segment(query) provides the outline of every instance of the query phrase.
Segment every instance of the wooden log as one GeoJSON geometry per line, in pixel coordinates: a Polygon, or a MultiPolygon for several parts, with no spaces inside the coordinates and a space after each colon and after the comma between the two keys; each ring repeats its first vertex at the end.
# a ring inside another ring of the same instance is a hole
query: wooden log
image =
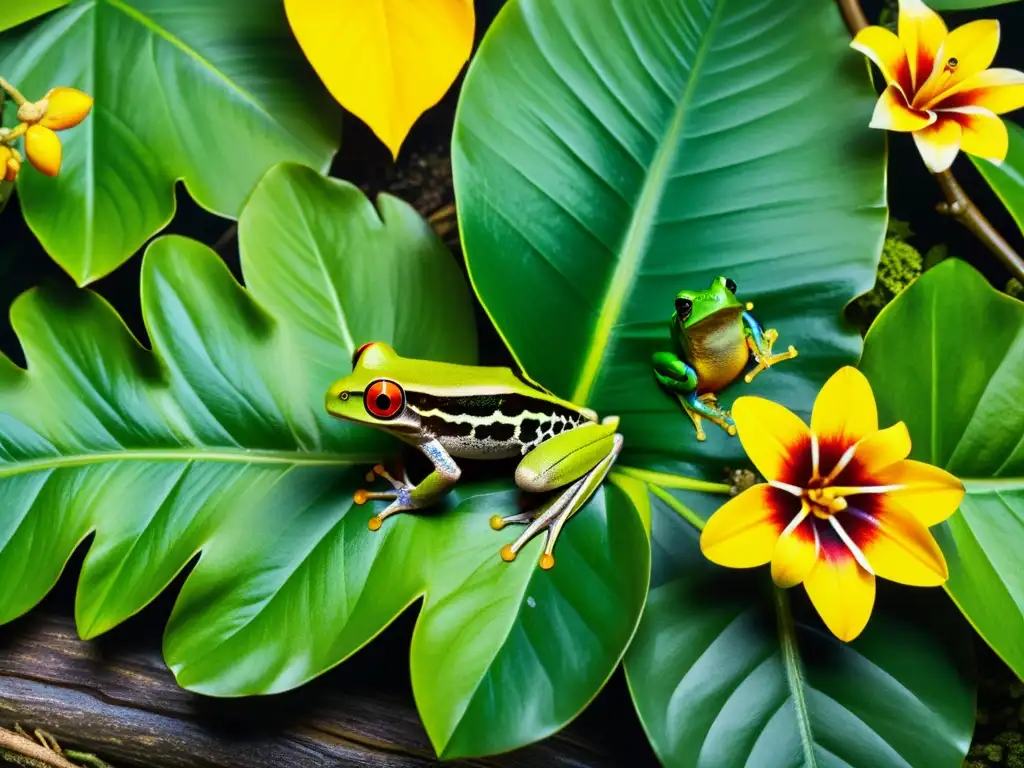
{"type": "MultiPolygon", "coordinates": [[[[405,683],[395,686],[394,669],[407,670],[407,636],[400,630],[375,651],[372,645],[350,661],[303,688],[282,695],[241,699],[213,699],[181,690],[159,655],[159,643],[148,629],[139,636],[132,636],[139,625],[133,622],[112,640],[81,641],[68,615],[43,612],[0,629],[0,725],[11,728],[16,720],[28,729],[40,728],[54,735],[63,746],[91,752],[121,768],[302,768],[325,766],[380,766],[408,768],[438,764],[413,705],[406,670],[399,676],[405,683]],[[389,666],[392,674],[372,673],[389,666]]],[[[463,766],[610,766],[622,763],[621,744],[613,729],[583,728],[576,723],[554,737],[507,755],[450,763],[463,766]]]]}

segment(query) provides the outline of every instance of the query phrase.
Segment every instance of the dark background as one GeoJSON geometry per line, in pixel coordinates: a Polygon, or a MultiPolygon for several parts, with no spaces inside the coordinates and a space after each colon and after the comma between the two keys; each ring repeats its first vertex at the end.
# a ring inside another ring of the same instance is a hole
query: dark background
{"type": "MultiPolygon", "coordinates": [[[[372,195],[385,190],[411,202],[425,217],[453,201],[448,148],[461,78],[441,103],[420,119],[405,143],[397,163],[359,119],[346,115],[343,144],[330,174],[350,180],[372,195]]],[[[414,607],[352,660],[296,693],[256,700],[218,703],[208,714],[211,727],[233,729],[243,725],[261,732],[280,727],[283,719],[301,718],[303,709],[315,705],[319,693],[334,686],[349,690],[388,690],[412,703],[408,666],[408,647],[416,612],[414,607]]],[[[909,135],[890,135],[889,196],[892,218],[909,221],[915,234],[910,241],[923,253],[936,244],[947,244],[950,254],[973,264],[998,288],[1004,287],[1010,275],[960,224],[935,210],[942,196],[920,159],[909,135]]],[[[602,735],[598,741],[615,763],[643,766],[657,764],[635,714],[620,669],[604,691],[572,727],[578,733],[602,735]]],[[[46,254],[23,223],[16,197],[0,217],[0,305],[7,306],[27,288],[48,283],[74,291],[74,284],[46,254]]],[[[165,232],[185,235],[214,246],[240,280],[237,244],[232,223],[200,210],[179,185],[177,189],[178,214],[165,232]]],[[[95,641],[104,653],[116,654],[122,649],[159,648],[162,632],[182,578],[139,615],[95,641]]],[[[109,300],[140,339],[147,343],[139,303],[140,252],[115,272],[90,286],[109,300]]],[[[998,17],[1002,23],[1002,45],[995,65],[1024,69],[1024,48],[1017,43],[1024,32],[1024,2],[968,13],[944,14],[951,28],[973,18],[998,17]]],[[[952,169],[969,195],[1018,252],[1024,252],[1022,233],[966,157],[960,155],[952,169]]],[[[979,642],[979,658],[984,680],[979,704],[986,712],[1006,706],[1010,672],[979,642]]],[[[66,569],[63,578],[38,611],[72,616],[75,585],[87,541],[66,569]]],[[[505,361],[505,351],[482,311],[478,311],[482,358],[491,363],[505,361]]],[[[0,319],[0,350],[23,365],[20,348],[5,312],[0,319]]],[[[502,0],[478,0],[478,40],[502,0]]],[[[0,648],[32,621],[32,615],[0,629],[0,648]]],[[[877,23],[884,1],[863,2],[870,22],[877,23]]],[[[987,741],[993,729],[985,715],[975,740],[987,741]]],[[[456,234],[448,235],[449,244],[459,256],[456,234]]],[[[204,709],[201,697],[196,697],[196,709],[204,709]]]]}

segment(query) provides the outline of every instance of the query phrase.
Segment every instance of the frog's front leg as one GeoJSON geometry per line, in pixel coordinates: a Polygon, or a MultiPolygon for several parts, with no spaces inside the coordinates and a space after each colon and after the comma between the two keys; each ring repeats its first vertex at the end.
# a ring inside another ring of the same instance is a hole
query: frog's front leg
{"type": "Polygon", "coordinates": [[[773,345],[779,336],[775,329],[762,329],[759,323],[749,310],[753,306],[749,303],[746,310],[742,316],[745,337],[747,345],[757,364],[755,368],[746,374],[744,378],[746,383],[750,383],[760,373],[776,363],[797,357],[798,352],[791,344],[786,352],[777,355],[772,352],[773,345]]]}
{"type": "Polygon", "coordinates": [[[736,430],[731,415],[719,407],[713,394],[697,395],[698,380],[696,372],[692,367],[672,353],[666,352],[657,352],[652,359],[655,375],[660,384],[675,395],[695,426],[698,440],[703,442],[707,438],[702,426],[702,419],[706,418],[724,429],[731,435],[736,435],[736,430]]]}
{"type": "Polygon", "coordinates": [[[547,531],[546,544],[538,565],[544,570],[554,566],[553,548],[564,525],[590,498],[604,479],[622,448],[624,438],[616,432],[619,421],[618,417],[608,417],[600,424],[588,424],[563,433],[543,442],[525,456],[517,468],[515,478],[517,485],[524,490],[538,493],[565,487],[562,492],[544,504],[534,513],[522,513],[505,517],[496,515],[491,518],[491,528],[500,530],[509,524],[526,524],[527,528],[514,542],[503,547],[500,554],[503,560],[510,563],[526,544],[543,530],[547,531]]]}
{"type": "Polygon", "coordinates": [[[432,505],[457,482],[461,475],[461,470],[438,440],[434,439],[421,444],[419,448],[434,465],[434,470],[415,486],[394,479],[380,466],[375,467],[374,471],[389,481],[395,489],[393,492],[374,492],[362,490],[357,491],[354,498],[355,504],[363,504],[368,500],[377,499],[394,501],[385,510],[370,518],[368,525],[371,530],[375,531],[380,529],[384,519],[400,512],[417,510],[432,505]]]}

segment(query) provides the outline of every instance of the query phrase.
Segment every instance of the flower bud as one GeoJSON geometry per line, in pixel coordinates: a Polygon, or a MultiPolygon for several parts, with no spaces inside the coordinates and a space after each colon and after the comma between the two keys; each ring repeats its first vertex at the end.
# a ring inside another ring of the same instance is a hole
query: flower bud
{"type": "Polygon", "coordinates": [[[20,105],[17,111],[17,117],[20,122],[31,124],[37,123],[46,113],[47,103],[45,99],[38,102],[26,102],[20,105]]]}
{"type": "Polygon", "coordinates": [[[29,127],[25,135],[25,152],[33,166],[42,173],[52,177],[58,174],[61,166],[62,148],[60,140],[54,132],[48,128],[37,124],[29,127]]]}
{"type": "Polygon", "coordinates": [[[73,127],[82,122],[89,113],[93,104],[93,98],[77,89],[65,87],[59,87],[50,90],[44,99],[47,103],[45,113],[39,121],[39,124],[53,130],[61,130],[73,127]]]}
{"type": "Polygon", "coordinates": [[[0,180],[5,181],[14,181],[16,177],[20,165],[16,159],[12,150],[8,146],[0,145],[0,180]]]}

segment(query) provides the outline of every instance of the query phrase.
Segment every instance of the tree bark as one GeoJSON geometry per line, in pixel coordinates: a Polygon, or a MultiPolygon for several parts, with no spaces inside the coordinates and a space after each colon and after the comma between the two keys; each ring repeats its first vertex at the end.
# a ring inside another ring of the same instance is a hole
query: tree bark
{"type": "MultiPolygon", "coordinates": [[[[0,630],[0,725],[10,728],[17,720],[28,730],[39,728],[53,734],[64,747],[93,753],[120,768],[306,768],[324,766],[383,766],[405,768],[438,764],[408,693],[387,690],[391,685],[375,685],[373,671],[342,672],[348,665],[361,665],[358,657],[301,689],[282,695],[241,699],[213,699],[180,689],[158,652],[158,643],[125,641],[123,634],[115,643],[79,640],[71,619],[36,613],[0,630]]],[[[449,763],[460,766],[611,766],[620,760],[608,752],[614,734],[603,745],[589,742],[575,725],[548,740],[503,756],[449,763]]],[[[407,653],[392,663],[407,666],[407,653]]]]}

